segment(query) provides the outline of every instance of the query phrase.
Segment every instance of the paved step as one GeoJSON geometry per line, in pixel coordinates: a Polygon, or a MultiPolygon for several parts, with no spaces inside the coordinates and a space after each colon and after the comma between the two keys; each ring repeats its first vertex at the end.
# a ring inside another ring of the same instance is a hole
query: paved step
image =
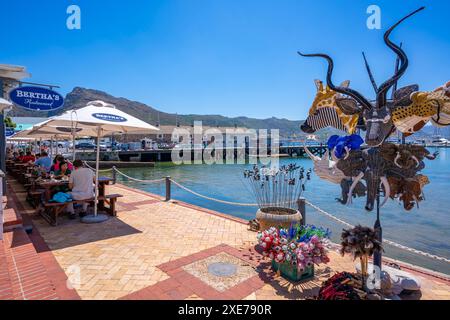
{"type": "Polygon", "coordinates": [[[5,249],[3,240],[0,240],[0,300],[12,300],[14,297],[12,289],[12,285],[10,276],[9,274],[7,261],[5,249]]]}
{"type": "Polygon", "coordinates": [[[13,208],[5,208],[3,211],[3,228],[4,232],[7,231],[17,228],[21,228],[23,225],[23,221],[21,215],[18,211],[13,208]]]}
{"type": "Polygon", "coordinates": [[[7,266],[5,267],[9,275],[10,291],[8,287],[8,281],[5,280],[6,277],[5,268],[0,269],[0,272],[3,276],[4,282],[0,282],[1,287],[4,287],[5,298],[20,300],[53,300],[58,298],[55,287],[49,278],[46,269],[28,236],[23,229],[15,229],[4,233],[4,238],[2,242],[3,258],[2,266],[7,266]]]}

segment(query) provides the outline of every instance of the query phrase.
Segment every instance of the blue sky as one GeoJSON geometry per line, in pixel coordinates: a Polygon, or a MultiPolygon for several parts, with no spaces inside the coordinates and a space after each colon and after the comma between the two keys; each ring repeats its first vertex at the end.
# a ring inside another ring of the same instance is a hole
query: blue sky
{"type": "Polygon", "coordinates": [[[274,116],[292,119],[304,119],[315,93],[314,78],[325,79],[326,64],[321,60],[298,57],[296,51],[329,53],[335,60],[334,82],[350,79],[353,87],[373,98],[373,94],[360,52],[365,50],[379,84],[392,75],[395,57],[382,41],[383,31],[398,19],[422,5],[428,8],[404,23],[391,36],[396,42],[403,41],[405,50],[410,58],[410,67],[400,84],[419,83],[422,90],[430,90],[450,80],[450,32],[448,26],[449,0],[418,1],[414,0],[382,1],[347,0],[321,1],[279,0],[149,0],[143,1],[55,0],[29,1],[4,1],[2,5],[0,62],[26,66],[32,74],[30,81],[61,85],[60,92],[64,94],[79,86],[102,90],[114,95],[143,102],[163,111],[184,114],[217,114],[263,118],[274,116]],[[369,30],[366,26],[366,8],[372,4],[380,5],[382,16],[382,30],[369,30]],[[66,9],[72,3],[81,7],[82,30],[67,30],[66,25],[66,9]]]}

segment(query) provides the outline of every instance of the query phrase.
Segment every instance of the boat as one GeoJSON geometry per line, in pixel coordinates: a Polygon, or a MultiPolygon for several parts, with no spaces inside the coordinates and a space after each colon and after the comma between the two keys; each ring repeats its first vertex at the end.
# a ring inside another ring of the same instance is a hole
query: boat
{"type": "Polygon", "coordinates": [[[450,145],[450,141],[447,139],[446,139],[439,135],[434,135],[433,137],[432,135],[432,139],[431,143],[434,145],[445,146],[450,145]]]}

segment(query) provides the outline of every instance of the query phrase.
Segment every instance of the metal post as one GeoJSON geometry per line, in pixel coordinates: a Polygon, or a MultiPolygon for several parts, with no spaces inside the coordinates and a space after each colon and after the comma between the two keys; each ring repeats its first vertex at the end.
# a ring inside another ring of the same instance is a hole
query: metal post
{"type": "MultiPolygon", "coordinates": [[[[5,133],[4,112],[6,111],[0,111],[0,171],[5,172],[6,172],[6,137],[5,133]]],[[[3,86],[3,80],[4,79],[0,78],[0,97],[2,98],[4,97],[3,86]]],[[[6,192],[6,179],[2,179],[2,192],[0,196],[3,196],[3,191],[6,192]]]]}
{"type": "Polygon", "coordinates": [[[302,216],[301,225],[303,225],[303,227],[306,223],[306,202],[305,198],[302,197],[297,200],[298,209],[302,216]]]}
{"type": "Polygon", "coordinates": [[[116,172],[116,166],[113,166],[112,168],[112,172],[113,184],[116,184],[117,173],[116,172]]]}
{"type": "MultiPolygon", "coordinates": [[[[382,229],[380,219],[380,191],[378,188],[377,193],[376,199],[377,211],[377,217],[376,221],[374,225],[374,229],[376,233],[377,237],[377,239],[381,244],[382,242],[382,229]]],[[[382,268],[382,254],[381,249],[380,251],[376,251],[374,252],[373,261],[374,266],[378,267],[381,272],[382,268]]]]}
{"type": "Polygon", "coordinates": [[[0,172],[0,196],[2,200],[1,199],[0,208],[0,240],[4,239],[3,238],[3,199],[3,182],[7,180],[3,178],[5,177],[5,175],[1,169],[0,172]]]}
{"type": "Polygon", "coordinates": [[[171,198],[171,185],[170,176],[166,176],[165,180],[166,186],[166,196],[165,201],[169,201],[171,198]]]}

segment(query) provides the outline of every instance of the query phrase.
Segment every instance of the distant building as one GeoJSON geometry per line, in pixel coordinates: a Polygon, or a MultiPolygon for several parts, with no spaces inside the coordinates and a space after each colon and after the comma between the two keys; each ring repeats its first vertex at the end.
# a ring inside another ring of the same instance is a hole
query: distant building
{"type": "MultiPolygon", "coordinates": [[[[116,137],[118,141],[127,142],[135,141],[146,138],[150,139],[159,143],[176,144],[194,144],[194,126],[189,126],[161,125],[163,126],[159,126],[159,131],[137,134],[126,134],[116,137]]],[[[249,129],[242,127],[224,127],[202,126],[201,143],[205,145],[215,140],[218,135],[222,134],[222,141],[228,146],[236,146],[243,147],[249,144],[251,140],[256,139],[249,133],[249,129]]]]}

